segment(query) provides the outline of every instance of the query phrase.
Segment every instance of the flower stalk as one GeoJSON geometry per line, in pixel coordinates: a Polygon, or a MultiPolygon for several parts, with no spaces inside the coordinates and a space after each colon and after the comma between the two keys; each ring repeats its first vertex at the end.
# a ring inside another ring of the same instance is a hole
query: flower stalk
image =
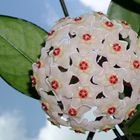
{"type": "Polygon", "coordinates": [[[64,1],[65,0],[60,0],[60,2],[63,12],[66,18],[67,17],[69,16],[69,15],[66,5],[64,1]]]}

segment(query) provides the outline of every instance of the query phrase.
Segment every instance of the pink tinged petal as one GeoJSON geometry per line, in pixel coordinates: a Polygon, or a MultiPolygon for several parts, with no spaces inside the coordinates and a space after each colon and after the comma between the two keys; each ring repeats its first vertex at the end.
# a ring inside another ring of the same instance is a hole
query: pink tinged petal
{"type": "Polygon", "coordinates": [[[88,121],[85,119],[80,122],[77,122],[77,121],[73,119],[73,121],[71,118],[70,123],[70,124],[72,128],[75,132],[84,133],[85,133],[85,128],[88,124],[88,121]]]}
{"type": "Polygon", "coordinates": [[[35,77],[33,79],[32,77],[32,82],[35,87],[36,85],[37,90],[39,89],[37,88],[42,88],[47,91],[48,91],[49,88],[45,81],[46,75],[47,77],[45,70],[45,68],[43,68],[37,69],[39,68],[35,65],[37,64],[33,64],[33,69],[35,77]]]}
{"type": "Polygon", "coordinates": [[[76,108],[79,108],[81,105],[81,100],[78,98],[72,98],[71,105],[72,106],[76,108]]]}
{"type": "Polygon", "coordinates": [[[53,119],[53,116],[49,114],[50,118],[47,119],[51,124],[57,126],[59,128],[60,128],[60,124],[56,121],[58,120],[53,119]]]}
{"type": "Polygon", "coordinates": [[[85,105],[84,105],[78,108],[78,116],[82,117],[85,113],[89,111],[91,108],[85,105]]]}
{"type": "Polygon", "coordinates": [[[61,100],[64,106],[64,112],[68,113],[67,112],[67,110],[70,108],[72,99],[71,98],[67,98],[63,96],[62,96],[61,100]]]}
{"type": "Polygon", "coordinates": [[[70,56],[73,62],[73,65],[77,67],[78,67],[79,63],[81,59],[80,55],[78,53],[74,53],[70,56]]]}
{"type": "MultiPolygon", "coordinates": [[[[86,73],[80,73],[78,77],[80,81],[80,83],[85,84],[88,82],[86,81],[90,81],[90,77],[92,77],[86,73]]],[[[77,72],[77,74],[78,74],[78,73],[77,72]]]]}
{"type": "Polygon", "coordinates": [[[68,98],[66,99],[71,99],[73,96],[72,88],[68,85],[64,83],[63,84],[60,90],[59,89],[59,94],[63,97],[68,98]]]}
{"type": "Polygon", "coordinates": [[[55,96],[51,96],[46,93],[46,92],[41,89],[39,91],[39,95],[41,96],[41,100],[44,101],[45,101],[49,104],[53,104],[57,106],[57,100],[55,96]]]}
{"type": "Polygon", "coordinates": [[[61,118],[58,114],[58,112],[53,112],[52,115],[53,120],[54,119],[60,124],[64,126],[69,126],[67,120],[66,122],[63,118],[62,120],[61,118]]]}

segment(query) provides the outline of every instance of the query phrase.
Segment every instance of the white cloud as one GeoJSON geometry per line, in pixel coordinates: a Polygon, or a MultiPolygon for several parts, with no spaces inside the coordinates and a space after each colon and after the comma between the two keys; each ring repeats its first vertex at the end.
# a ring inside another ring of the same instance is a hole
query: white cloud
{"type": "Polygon", "coordinates": [[[34,140],[31,138],[27,138],[26,135],[26,130],[24,128],[24,123],[23,119],[19,113],[15,111],[11,113],[4,113],[1,115],[0,116],[0,140],[34,140]]]}
{"type": "Polygon", "coordinates": [[[80,0],[84,5],[90,7],[92,10],[97,11],[101,11],[105,13],[107,12],[108,7],[111,0],[101,0],[95,1],[97,0],[80,0]]]}
{"type": "MultiPolygon", "coordinates": [[[[88,133],[84,134],[77,134],[74,132],[70,130],[68,129],[70,128],[62,127],[61,129],[54,126],[49,123],[47,123],[49,124],[45,126],[47,127],[42,128],[40,132],[38,140],[62,140],[66,138],[68,140],[86,140],[88,133]]],[[[112,140],[116,137],[113,132],[114,131],[110,131],[107,133],[103,132],[97,133],[95,134],[94,139],[95,140],[100,140],[98,139],[102,140],[106,139],[108,140],[112,140]]]]}
{"type": "Polygon", "coordinates": [[[54,126],[49,123],[48,122],[48,126],[47,124],[46,127],[42,128],[40,132],[38,140],[61,140],[61,139],[63,140],[65,138],[68,140],[79,140],[84,139],[82,140],[86,139],[86,135],[82,134],[77,134],[74,132],[70,130],[68,129],[70,128],[64,127],[59,128],[55,126],[54,126]]]}
{"type": "MultiPolygon", "coordinates": [[[[77,140],[86,139],[87,135],[79,134],[74,133],[73,131],[69,130],[69,128],[63,127],[61,129],[54,126],[47,122],[47,119],[46,122],[43,128],[42,127],[36,137],[29,137],[29,135],[27,135],[27,131],[24,125],[24,119],[19,113],[15,112],[10,112],[8,113],[4,113],[0,115],[0,140],[56,140],[56,139],[58,140],[67,138],[67,140],[77,140]]],[[[102,140],[105,138],[109,140],[111,140],[115,137],[112,131],[108,132],[110,133],[103,133],[105,132],[99,133],[97,133],[94,138],[94,140],[102,140]]]]}
{"type": "Polygon", "coordinates": [[[41,128],[37,136],[35,137],[30,137],[27,135],[27,131],[24,125],[24,119],[19,112],[13,111],[15,112],[4,113],[0,115],[0,140],[57,140],[63,139],[67,136],[68,137],[67,140],[69,140],[73,139],[73,140],[77,139],[77,140],[82,138],[86,139],[86,136],[81,134],[82,135],[77,135],[72,131],[69,130],[69,128],[63,127],[61,128],[63,129],[57,128],[58,127],[51,125],[46,119],[46,123],[45,123],[43,128],[41,128]]]}

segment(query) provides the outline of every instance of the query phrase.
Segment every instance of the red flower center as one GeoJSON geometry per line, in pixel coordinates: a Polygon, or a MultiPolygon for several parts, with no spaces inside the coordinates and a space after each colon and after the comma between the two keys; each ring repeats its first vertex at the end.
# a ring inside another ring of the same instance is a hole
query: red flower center
{"type": "Polygon", "coordinates": [[[85,61],[81,61],[79,65],[79,67],[80,69],[85,71],[86,70],[88,69],[88,63],[85,61]]]}
{"type": "Polygon", "coordinates": [[[73,130],[77,133],[82,133],[82,131],[77,129],[78,130],[73,130]]]}
{"type": "Polygon", "coordinates": [[[87,97],[88,95],[88,91],[85,89],[81,89],[79,92],[79,96],[83,99],[87,97]]]}
{"type": "Polygon", "coordinates": [[[36,63],[38,68],[41,68],[41,61],[37,61],[36,63]]]}
{"type": "Polygon", "coordinates": [[[135,109],[133,110],[128,113],[128,117],[131,118],[135,115],[136,111],[135,109]]]}
{"type": "Polygon", "coordinates": [[[135,69],[139,69],[140,67],[140,62],[138,60],[134,60],[133,62],[133,66],[135,69]]]}
{"type": "Polygon", "coordinates": [[[110,107],[108,110],[109,115],[110,114],[114,114],[116,110],[116,108],[114,107],[110,107]]]}
{"type": "Polygon", "coordinates": [[[48,108],[46,104],[42,103],[41,106],[42,104],[42,109],[47,112],[48,110],[48,108]]]}
{"type": "Polygon", "coordinates": [[[111,129],[109,128],[104,128],[103,131],[105,132],[107,132],[111,129]]]}
{"type": "Polygon", "coordinates": [[[60,48],[55,48],[53,52],[54,57],[55,56],[58,56],[59,55],[61,51],[60,48]]]}
{"type": "Polygon", "coordinates": [[[48,32],[48,36],[52,36],[53,35],[55,31],[53,30],[50,32],[48,32]]]}
{"type": "Polygon", "coordinates": [[[88,34],[84,34],[83,36],[83,40],[87,41],[91,40],[91,35],[87,33],[88,34]]]}
{"type": "Polygon", "coordinates": [[[109,78],[109,82],[112,84],[116,84],[118,81],[118,77],[115,75],[111,75],[109,78]]]}
{"type": "Polygon", "coordinates": [[[77,17],[73,20],[77,22],[82,20],[82,17],[77,17]]]}
{"type": "Polygon", "coordinates": [[[68,114],[71,116],[76,116],[77,114],[77,110],[75,108],[71,108],[68,110],[68,114]]]}
{"type": "Polygon", "coordinates": [[[51,82],[51,87],[55,90],[57,90],[59,88],[59,84],[58,81],[54,80],[51,82]]]}
{"type": "Polygon", "coordinates": [[[97,12],[98,15],[105,15],[101,12],[97,12]]]}
{"type": "Polygon", "coordinates": [[[105,24],[107,27],[112,28],[114,25],[112,22],[108,21],[106,21],[105,24]]]}
{"type": "Polygon", "coordinates": [[[116,43],[112,45],[113,50],[117,52],[121,51],[121,46],[117,43],[116,43]]]}
{"type": "Polygon", "coordinates": [[[126,21],[122,20],[121,23],[127,26],[128,26],[128,23],[126,21]]]}
{"type": "Polygon", "coordinates": [[[33,77],[31,77],[32,86],[35,86],[36,84],[36,79],[33,75],[33,77]]]}

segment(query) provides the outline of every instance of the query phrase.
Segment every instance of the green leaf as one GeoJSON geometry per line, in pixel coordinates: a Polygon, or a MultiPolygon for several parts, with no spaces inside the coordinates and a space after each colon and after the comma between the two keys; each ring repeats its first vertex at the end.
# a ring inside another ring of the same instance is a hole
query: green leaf
{"type": "Polygon", "coordinates": [[[134,134],[133,137],[135,140],[140,140],[140,135],[134,134]]]}
{"type": "Polygon", "coordinates": [[[13,87],[19,91],[24,94],[32,97],[36,99],[40,99],[35,89],[31,87],[30,77],[32,73],[32,63],[36,61],[38,56],[39,56],[40,52],[42,46],[41,45],[43,42],[47,33],[46,31],[35,25],[30,22],[21,19],[5,16],[0,16],[0,74],[3,79],[13,87]]]}
{"type": "Polygon", "coordinates": [[[133,0],[136,2],[140,4],[140,0],[133,0]]]}
{"type": "Polygon", "coordinates": [[[139,8],[140,10],[140,5],[133,1],[127,1],[126,3],[126,0],[113,0],[110,5],[108,10],[108,14],[109,18],[114,19],[119,19],[127,21],[138,34],[140,35],[140,12],[139,8]]]}
{"type": "Polygon", "coordinates": [[[140,122],[140,104],[137,108],[137,111],[135,115],[131,120],[126,122],[126,124],[125,124],[128,129],[128,132],[133,134],[138,135],[139,134],[140,136],[140,124],[139,126],[140,122]]]}

